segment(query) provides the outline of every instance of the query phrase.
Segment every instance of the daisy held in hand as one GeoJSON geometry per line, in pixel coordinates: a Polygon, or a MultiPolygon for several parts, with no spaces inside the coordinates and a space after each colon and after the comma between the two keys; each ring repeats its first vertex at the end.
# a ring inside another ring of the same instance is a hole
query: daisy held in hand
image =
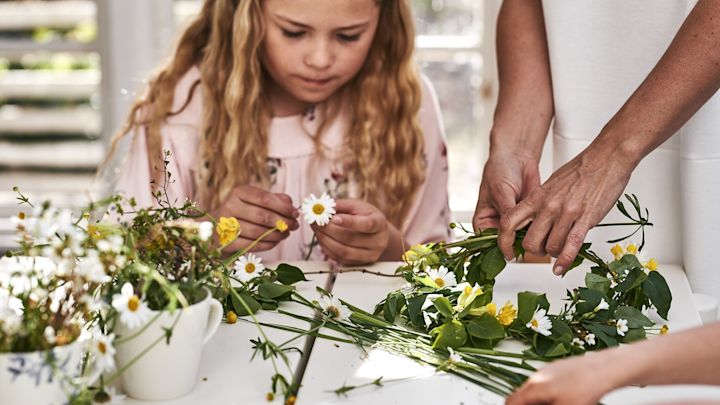
{"type": "MultiPolygon", "coordinates": [[[[315,224],[322,227],[330,223],[330,221],[335,213],[336,201],[325,191],[319,198],[312,194],[303,201],[300,210],[304,216],[306,222],[310,225],[315,224]]],[[[314,246],[317,245],[317,237],[314,233],[309,248],[304,260],[308,260],[311,256],[314,246]]]]}

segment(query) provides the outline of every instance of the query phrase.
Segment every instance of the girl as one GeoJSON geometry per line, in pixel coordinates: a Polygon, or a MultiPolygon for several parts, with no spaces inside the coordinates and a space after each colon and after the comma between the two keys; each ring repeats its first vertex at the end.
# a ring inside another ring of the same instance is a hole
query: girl
{"type": "Polygon", "coordinates": [[[380,260],[399,260],[405,248],[412,244],[444,239],[448,237],[447,166],[443,129],[435,96],[429,84],[420,80],[412,61],[414,33],[410,9],[406,0],[207,0],[196,20],[184,31],[172,60],[151,81],[145,97],[134,103],[127,125],[113,143],[128,133],[134,134],[130,153],[122,171],[118,189],[146,205],[153,204],[152,191],[161,183],[163,150],[172,152],[167,169],[173,176],[166,189],[171,201],[189,198],[216,216],[236,216],[243,233],[230,249],[244,247],[281,219],[289,223],[289,232],[274,233],[254,248],[266,260],[303,260],[314,232],[321,249],[314,249],[312,259],[330,258],[345,264],[371,263],[380,260]],[[338,199],[333,222],[322,228],[297,223],[297,207],[308,194],[322,194],[326,190],[338,199]]]}

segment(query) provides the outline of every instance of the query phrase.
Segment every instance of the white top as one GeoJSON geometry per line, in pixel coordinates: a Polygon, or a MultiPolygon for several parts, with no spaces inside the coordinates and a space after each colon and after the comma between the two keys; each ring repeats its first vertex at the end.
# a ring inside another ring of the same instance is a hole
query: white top
{"type": "MultiPolygon", "coordinates": [[[[578,0],[572,1],[544,0],[543,4],[555,103],[554,141],[554,159],[556,168],[567,162],[585,148],[642,82],[664,53],[695,3],[691,0],[578,0]]],[[[717,133],[720,128],[720,98],[716,95],[674,136],[645,158],[634,172],[625,192],[638,194],[641,204],[650,209],[650,218],[655,225],[647,234],[647,253],[663,262],[684,264],[694,290],[711,293],[720,299],[720,272],[709,269],[708,253],[717,247],[720,241],[712,229],[720,226],[720,191],[708,186],[717,182],[716,178],[720,171],[720,141],[717,133]]],[[[596,244],[623,234],[624,229],[602,228],[591,232],[591,240],[596,244]]],[[[604,221],[612,223],[623,218],[613,211],[604,221]]]]}

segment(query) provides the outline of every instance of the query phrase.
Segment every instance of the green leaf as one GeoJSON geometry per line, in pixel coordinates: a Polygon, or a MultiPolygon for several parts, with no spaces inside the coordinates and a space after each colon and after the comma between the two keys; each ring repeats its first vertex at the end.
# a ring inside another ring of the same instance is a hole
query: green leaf
{"type": "Polygon", "coordinates": [[[625,292],[633,289],[641,285],[647,277],[647,276],[641,267],[637,267],[631,269],[625,279],[616,286],[615,291],[620,292],[625,292]]]}
{"type": "Polygon", "coordinates": [[[383,307],[383,316],[386,321],[393,323],[395,319],[400,312],[402,308],[405,304],[405,300],[404,295],[400,292],[394,292],[389,294],[387,298],[383,307]]]}
{"type": "Polygon", "coordinates": [[[584,322],[583,326],[591,332],[601,341],[608,347],[618,346],[618,342],[615,336],[616,334],[616,328],[612,326],[596,324],[597,323],[584,322]]]}
{"type": "Polygon", "coordinates": [[[539,334],[535,334],[533,338],[533,346],[537,354],[543,357],[560,357],[570,352],[563,341],[557,341],[539,334]]]}
{"type": "Polygon", "coordinates": [[[632,329],[631,327],[625,334],[625,336],[620,338],[623,343],[630,343],[635,341],[642,340],[646,338],[646,331],[642,328],[638,328],[632,329]]]}
{"type": "Polygon", "coordinates": [[[433,329],[430,334],[437,335],[432,346],[434,348],[445,348],[449,347],[456,348],[461,346],[467,341],[467,333],[463,324],[459,321],[455,320],[451,320],[451,321],[433,329]]]}
{"type": "Polygon", "coordinates": [[[607,297],[601,293],[602,292],[582,287],[578,289],[578,294],[581,300],[576,306],[576,311],[577,315],[582,315],[586,313],[591,312],[599,305],[602,299],[607,297]]]}
{"type": "Polygon", "coordinates": [[[420,295],[409,298],[407,301],[409,319],[411,324],[416,327],[424,327],[424,323],[421,309],[423,304],[425,300],[425,295],[420,295]]]}
{"type": "Polygon", "coordinates": [[[551,332],[552,333],[551,338],[555,340],[562,341],[569,345],[573,339],[574,335],[571,329],[568,324],[561,320],[556,317],[551,317],[551,321],[552,325],[551,332]]]}
{"type": "Polygon", "coordinates": [[[444,297],[439,297],[432,300],[433,305],[437,308],[438,312],[447,318],[452,318],[453,314],[452,306],[447,298],[443,296],[444,297]]]}
{"type": "Polygon", "coordinates": [[[290,285],[300,281],[308,281],[300,268],[283,263],[278,266],[276,270],[277,274],[277,280],[283,284],[290,285]]]}
{"type": "Polygon", "coordinates": [[[518,316],[514,323],[515,324],[524,326],[526,324],[531,320],[533,315],[538,307],[548,310],[549,304],[545,295],[526,291],[518,294],[518,316]]]}
{"type": "Polygon", "coordinates": [[[472,321],[466,322],[466,329],[468,334],[474,337],[491,340],[496,339],[501,339],[505,337],[505,330],[498,320],[492,315],[486,313],[481,316],[473,319],[472,321]]]}
{"type": "Polygon", "coordinates": [[[278,298],[290,295],[296,288],[293,286],[286,285],[269,282],[264,282],[258,286],[258,292],[261,297],[268,299],[278,299],[278,298]]]}
{"type": "Polygon", "coordinates": [[[624,274],[625,270],[630,270],[636,268],[642,268],[642,266],[635,255],[629,254],[625,254],[621,259],[608,263],[608,267],[612,270],[617,274],[624,274]]]}
{"type": "MultiPolygon", "coordinates": [[[[257,313],[261,308],[260,303],[251,296],[247,291],[243,290],[237,290],[238,294],[243,301],[250,309],[252,314],[257,313]]],[[[235,294],[230,294],[232,304],[234,311],[239,316],[245,316],[250,315],[235,294]]]]}
{"type": "Polygon", "coordinates": [[[672,294],[666,281],[662,275],[656,271],[651,271],[646,279],[642,284],[642,288],[650,300],[657,310],[658,313],[663,319],[668,320],[668,314],[672,300],[672,294]]]}
{"type": "Polygon", "coordinates": [[[587,287],[591,290],[597,291],[607,297],[610,288],[611,282],[608,278],[597,274],[591,273],[586,273],[585,278],[585,283],[587,287]]]}
{"type": "Polygon", "coordinates": [[[628,321],[627,326],[632,329],[635,328],[646,327],[650,327],[654,325],[654,323],[644,315],[643,315],[641,311],[632,307],[624,306],[616,309],[615,313],[614,315],[615,319],[624,319],[628,321]]]}
{"type": "Polygon", "coordinates": [[[481,265],[485,280],[488,281],[494,280],[502,271],[506,266],[507,263],[499,247],[496,246],[491,249],[483,254],[481,265]]]}

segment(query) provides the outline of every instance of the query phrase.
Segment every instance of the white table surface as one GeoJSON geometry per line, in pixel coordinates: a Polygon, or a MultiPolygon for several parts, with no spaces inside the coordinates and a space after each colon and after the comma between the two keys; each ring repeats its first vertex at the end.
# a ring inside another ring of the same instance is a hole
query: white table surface
{"type": "MultiPolygon", "coordinates": [[[[422,366],[410,360],[390,355],[378,350],[371,351],[365,359],[355,346],[317,339],[311,353],[298,398],[298,404],[484,404],[503,404],[501,398],[455,376],[444,373],[436,373],[432,367],[422,366]],[[350,392],[347,397],[339,397],[330,391],[345,385],[358,385],[370,382],[382,376],[384,380],[403,379],[400,381],[387,383],[383,388],[369,387],[350,392]]],[[[514,264],[509,265],[498,278],[494,291],[494,301],[501,306],[507,299],[517,304],[517,293],[523,291],[545,291],[551,304],[551,311],[560,309],[567,290],[582,285],[588,266],[575,269],[562,279],[553,275],[549,264],[514,264]]],[[[690,386],[671,386],[646,388],[627,388],[613,392],[602,400],[605,404],[684,403],[688,400],[709,400],[720,401],[720,387],[690,386]]],[[[333,287],[333,294],[359,307],[369,311],[391,291],[402,286],[405,280],[379,277],[360,273],[338,274],[333,287]]],[[[667,281],[674,296],[668,322],[671,332],[700,325],[700,319],[691,299],[691,291],[683,270],[677,266],[660,265],[660,270],[667,281]]],[[[397,266],[394,262],[374,265],[373,270],[392,273],[397,266]]],[[[522,346],[517,342],[502,342],[500,349],[517,351],[522,346]]]]}
{"type": "MultiPolygon", "coordinates": [[[[269,404],[266,397],[271,387],[271,378],[275,373],[270,361],[258,356],[251,362],[253,351],[250,339],[256,339],[260,334],[255,325],[239,320],[235,325],[222,323],[214,336],[204,347],[201,362],[197,386],[189,395],[170,401],[148,402],[126,398],[125,404],[191,405],[210,404],[234,405],[269,404]]],[[[307,298],[317,298],[316,286],[326,288],[329,275],[307,275],[308,282],[300,282],[296,284],[300,293],[307,298]]],[[[278,323],[307,329],[309,324],[269,311],[260,310],[256,316],[260,322],[278,323]]],[[[264,327],[265,332],[272,341],[279,344],[297,335],[296,334],[272,328],[264,327]]],[[[329,264],[322,262],[289,263],[297,265],[305,271],[329,270],[329,264]]],[[[284,309],[308,316],[314,315],[307,308],[298,304],[286,304],[280,306],[284,309]]],[[[301,357],[296,351],[288,354],[294,372],[296,372],[301,357]]],[[[289,346],[304,349],[305,339],[301,338],[289,346]]],[[[280,360],[278,366],[285,376],[289,378],[288,370],[280,360]]],[[[278,398],[271,403],[283,403],[282,399],[278,398]]]]}

